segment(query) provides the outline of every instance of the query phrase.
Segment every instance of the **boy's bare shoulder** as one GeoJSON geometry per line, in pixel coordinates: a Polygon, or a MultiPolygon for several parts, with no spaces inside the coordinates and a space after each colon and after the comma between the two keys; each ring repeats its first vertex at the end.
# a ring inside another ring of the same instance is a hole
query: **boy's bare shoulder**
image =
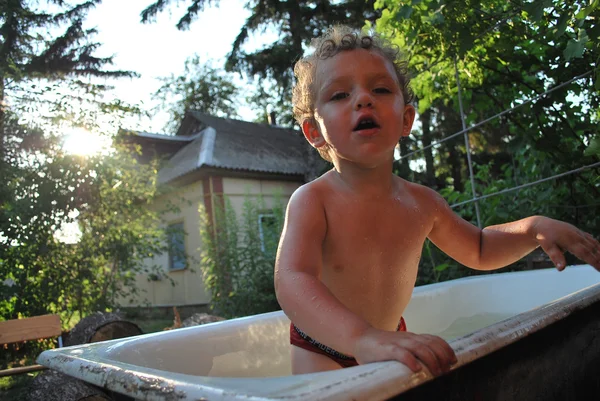
{"type": "Polygon", "coordinates": [[[292,196],[293,198],[316,197],[321,199],[331,192],[332,188],[331,179],[328,172],[321,176],[310,182],[304,184],[295,190],[292,196]]]}
{"type": "Polygon", "coordinates": [[[327,172],[324,175],[312,181],[301,186],[295,190],[290,199],[290,207],[294,207],[297,205],[302,205],[303,207],[318,206],[323,206],[325,199],[332,189],[330,179],[327,172]]]}
{"type": "Polygon", "coordinates": [[[412,198],[418,203],[421,210],[426,211],[434,216],[436,216],[441,211],[448,209],[448,204],[444,198],[436,191],[426,186],[410,182],[400,178],[398,179],[402,181],[401,185],[404,191],[411,195],[412,198]]]}
{"type": "Polygon", "coordinates": [[[398,179],[404,191],[408,192],[420,201],[430,201],[436,203],[444,199],[441,195],[434,190],[426,186],[408,181],[398,177],[398,179]]]}

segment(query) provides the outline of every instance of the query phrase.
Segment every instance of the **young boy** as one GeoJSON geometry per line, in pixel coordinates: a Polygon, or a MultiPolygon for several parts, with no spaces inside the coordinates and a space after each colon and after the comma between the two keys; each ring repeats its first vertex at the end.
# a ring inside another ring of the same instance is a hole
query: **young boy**
{"type": "Polygon", "coordinates": [[[348,28],[336,27],[313,43],[314,53],[299,61],[294,68],[298,81],[294,91],[294,113],[308,142],[333,164],[333,169],[297,190],[290,199],[275,268],[275,285],[278,301],[291,321],[292,367],[294,374],[315,372],[385,360],[398,360],[416,372],[424,365],[435,376],[447,371],[456,360],[454,352],[444,340],[432,335],[418,335],[405,331],[402,315],[411,297],[423,244],[427,238],[458,262],[477,270],[493,270],[515,262],[541,245],[560,271],[565,267],[564,251],[568,251],[600,270],[600,244],[591,236],[566,223],[538,216],[480,230],[455,214],[442,197],[432,190],[406,181],[392,174],[393,152],[401,136],[409,136],[415,115],[405,64],[397,61],[397,52],[379,38],[351,32],[348,28]]]}

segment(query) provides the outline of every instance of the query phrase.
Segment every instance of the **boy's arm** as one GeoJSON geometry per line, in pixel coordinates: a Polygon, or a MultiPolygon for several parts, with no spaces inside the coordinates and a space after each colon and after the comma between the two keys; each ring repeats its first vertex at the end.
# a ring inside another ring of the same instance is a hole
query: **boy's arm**
{"type": "Polygon", "coordinates": [[[375,329],[366,321],[343,305],[320,280],[322,264],[322,249],[327,229],[324,205],[315,191],[305,185],[295,192],[288,205],[285,224],[279,246],[275,269],[275,287],[277,298],[283,310],[291,321],[316,340],[345,354],[352,355],[361,363],[388,360],[398,360],[414,371],[419,371],[421,367],[420,361],[435,375],[447,371],[456,360],[453,350],[440,337],[390,332],[375,329]]]}
{"type": "Polygon", "coordinates": [[[515,262],[528,254],[539,246],[546,252],[559,270],[563,270],[566,264],[563,252],[568,251],[580,259],[600,270],[600,244],[590,235],[567,223],[540,216],[534,216],[503,224],[487,227],[481,230],[454,213],[446,202],[439,194],[432,191],[435,203],[436,217],[432,230],[429,235],[429,239],[452,258],[469,267],[480,270],[490,270],[500,268],[515,262]]]}
{"type": "Polygon", "coordinates": [[[369,327],[368,323],[345,307],[320,280],[322,264],[322,248],[327,228],[324,206],[315,191],[305,186],[297,190],[292,196],[288,205],[285,222],[279,246],[275,267],[275,289],[278,301],[289,319],[310,336],[327,345],[336,347],[338,351],[347,354],[352,354],[355,339],[369,327]]]}

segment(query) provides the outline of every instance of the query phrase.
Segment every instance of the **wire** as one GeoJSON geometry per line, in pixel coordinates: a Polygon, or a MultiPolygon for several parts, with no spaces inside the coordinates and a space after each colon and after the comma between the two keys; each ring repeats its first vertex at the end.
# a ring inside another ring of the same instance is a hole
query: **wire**
{"type": "MultiPolygon", "coordinates": [[[[457,62],[457,58],[455,55],[454,59],[454,63],[455,77],[457,83],[459,106],[462,128],[464,132],[464,137],[465,145],[466,149],[470,149],[469,135],[466,132],[466,124],[464,112],[463,108],[460,79],[458,69],[457,62]]],[[[477,198],[477,194],[474,177],[472,160],[470,151],[467,151],[467,157],[470,181],[473,198],[477,198]]],[[[475,204],[477,224],[480,229],[482,228],[481,223],[480,211],[478,201],[475,204]]]]}
{"type": "Polygon", "coordinates": [[[457,203],[450,207],[453,208],[464,205],[469,203],[488,198],[506,193],[527,187],[531,186],[536,185],[543,182],[548,181],[568,175],[572,174],[588,169],[596,167],[600,167],[600,162],[585,166],[566,172],[532,182],[521,185],[511,188],[506,189],[490,194],[488,194],[465,201],[457,203]]]}
{"type": "Polygon", "coordinates": [[[471,126],[438,141],[432,143],[415,151],[409,153],[405,155],[400,156],[399,160],[406,158],[412,155],[456,137],[462,134],[480,126],[488,122],[512,111],[516,109],[540,98],[548,94],[569,84],[574,81],[581,79],[589,75],[594,71],[591,70],[572,79],[552,88],[509,109],[507,109],[499,113],[471,126]]]}

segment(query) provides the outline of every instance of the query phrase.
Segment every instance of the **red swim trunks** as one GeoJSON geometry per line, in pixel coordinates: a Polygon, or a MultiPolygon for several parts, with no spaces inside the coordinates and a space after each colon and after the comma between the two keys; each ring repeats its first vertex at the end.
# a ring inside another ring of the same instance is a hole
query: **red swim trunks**
{"type": "MultiPolygon", "coordinates": [[[[309,351],[324,355],[335,361],[344,368],[350,367],[358,365],[358,362],[352,357],[341,353],[329,347],[314,340],[298,328],[291,322],[290,329],[290,343],[293,345],[309,351]]],[[[401,318],[398,326],[397,331],[406,331],[406,327],[404,318],[401,318]]]]}

